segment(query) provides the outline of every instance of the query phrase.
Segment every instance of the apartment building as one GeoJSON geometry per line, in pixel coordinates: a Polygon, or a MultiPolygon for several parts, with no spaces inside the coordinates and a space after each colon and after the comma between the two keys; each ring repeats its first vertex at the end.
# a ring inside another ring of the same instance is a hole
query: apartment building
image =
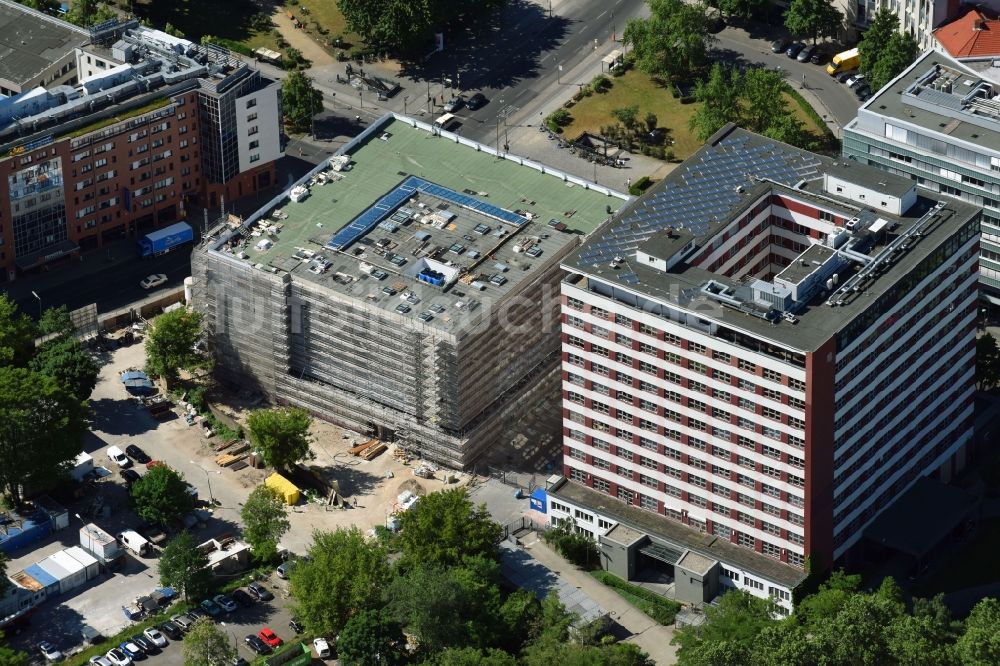
{"type": "Polygon", "coordinates": [[[52,86],[75,83],[78,79],[75,50],[89,41],[90,35],[88,30],[32,9],[11,0],[0,0],[0,95],[10,97],[40,86],[52,86]]]}
{"type": "Polygon", "coordinates": [[[684,581],[691,601],[707,601],[721,585],[775,598],[786,610],[809,565],[826,570],[860,541],[865,526],[924,474],[946,479],[966,463],[972,439],[980,207],[917,188],[915,182],[852,161],[823,158],[728,125],[655,187],[608,222],[563,262],[563,376],[564,478],[549,489],[549,514],[556,520],[574,519],[577,528],[600,540],[605,565],[628,578],[644,566],[684,581]]]}
{"type": "Polygon", "coordinates": [[[1000,83],[973,67],[992,70],[992,60],[980,63],[960,63],[944,53],[927,51],[899,76],[878,92],[859,109],[858,116],[843,129],[842,153],[851,160],[911,179],[924,188],[983,207],[980,277],[984,298],[1000,305],[1000,101],[1000,83]]]}
{"type": "Polygon", "coordinates": [[[273,185],[275,161],[281,156],[279,86],[223,49],[202,47],[131,22],[108,24],[90,34],[88,44],[74,48],[75,71],[83,77],[78,83],[30,89],[0,102],[0,200],[0,262],[5,280],[67,254],[98,249],[111,240],[138,235],[186,217],[191,205],[216,206],[273,185]]]}
{"type": "Polygon", "coordinates": [[[316,415],[451,467],[506,463],[512,441],[524,442],[518,455],[538,455],[542,464],[559,451],[560,260],[628,197],[515,156],[497,155],[492,149],[418,121],[391,114],[375,122],[331,159],[245,220],[231,220],[193,255],[194,307],[203,313],[218,378],[235,386],[257,389],[273,402],[301,406],[316,415]]]}

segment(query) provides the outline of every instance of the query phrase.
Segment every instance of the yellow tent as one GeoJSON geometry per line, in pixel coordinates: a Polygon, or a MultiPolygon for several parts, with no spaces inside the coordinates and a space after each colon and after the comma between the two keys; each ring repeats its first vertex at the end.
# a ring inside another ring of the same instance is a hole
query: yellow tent
{"type": "Polygon", "coordinates": [[[300,496],[300,489],[290,481],[278,473],[274,473],[265,480],[265,485],[275,490],[288,505],[294,505],[298,503],[300,496]]]}

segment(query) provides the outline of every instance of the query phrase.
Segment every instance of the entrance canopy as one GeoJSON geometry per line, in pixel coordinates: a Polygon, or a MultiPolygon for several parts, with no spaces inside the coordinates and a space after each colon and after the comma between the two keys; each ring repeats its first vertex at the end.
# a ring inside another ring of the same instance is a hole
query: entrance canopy
{"type": "Polygon", "coordinates": [[[671,565],[676,565],[684,551],[661,544],[650,541],[650,542],[639,548],[639,552],[652,558],[671,565]]]}

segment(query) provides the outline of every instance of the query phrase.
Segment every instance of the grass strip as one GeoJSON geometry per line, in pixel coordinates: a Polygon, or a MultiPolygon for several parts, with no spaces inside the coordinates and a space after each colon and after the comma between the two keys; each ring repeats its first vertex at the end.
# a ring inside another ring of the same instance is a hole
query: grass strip
{"type": "Polygon", "coordinates": [[[603,570],[591,571],[592,576],[599,581],[615,590],[615,592],[631,604],[662,625],[673,625],[677,613],[682,607],[680,603],[661,596],[644,588],[630,584],[615,575],[603,570]]]}

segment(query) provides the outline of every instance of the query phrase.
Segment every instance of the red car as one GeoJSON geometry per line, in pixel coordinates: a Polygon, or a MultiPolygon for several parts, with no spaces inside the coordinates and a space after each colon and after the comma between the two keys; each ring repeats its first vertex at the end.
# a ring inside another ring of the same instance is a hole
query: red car
{"type": "Polygon", "coordinates": [[[282,639],[275,634],[270,628],[264,627],[258,634],[259,638],[272,648],[276,648],[282,645],[282,639]]]}

